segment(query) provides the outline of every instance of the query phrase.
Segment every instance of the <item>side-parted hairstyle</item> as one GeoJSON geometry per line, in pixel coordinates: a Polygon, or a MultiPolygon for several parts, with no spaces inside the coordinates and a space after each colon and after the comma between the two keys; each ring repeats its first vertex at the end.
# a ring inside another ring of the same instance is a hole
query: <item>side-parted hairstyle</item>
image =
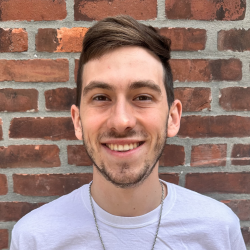
{"type": "Polygon", "coordinates": [[[156,29],[138,22],[129,16],[122,15],[115,17],[108,17],[98,22],[86,32],[83,42],[83,47],[80,58],[77,79],[77,93],[76,104],[79,108],[82,94],[82,76],[85,64],[92,59],[97,58],[117,48],[128,46],[138,46],[146,49],[154,53],[160,60],[163,66],[164,71],[164,83],[167,95],[168,105],[170,108],[174,100],[173,79],[171,69],[169,64],[171,40],[158,34],[156,29]]]}

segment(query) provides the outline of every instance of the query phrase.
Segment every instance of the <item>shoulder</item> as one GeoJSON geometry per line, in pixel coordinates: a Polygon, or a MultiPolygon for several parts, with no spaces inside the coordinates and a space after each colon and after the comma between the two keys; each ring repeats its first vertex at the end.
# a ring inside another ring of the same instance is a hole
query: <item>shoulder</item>
{"type": "Polygon", "coordinates": [[[13,238],[27,237],[31,237],[38,233],[46,233],[46,230],[52,231],[52,229],[56,230],[58,226],[67,225],[69,220],[77,220],[77,216],[80,214],[79,210],[84,211],[84,207],[81,196],[81,190],[85,186],[75,190],[69,194],[63,196],[38,208],[32,211],[20,219],[16,224],[13,229],[12,234],[13,238]]]}
{"type": "Polygon", "coordinates": [[[170,196],[174,196],[172,208],[167,217],[166,224],[167,226],[173,224],[175,229],[178,228],[178,236],[183,240],[192,241],[201,245],[211,244],[211,249],[244,249],[244,243],[241,234],[239,219],[228,206],[214,199],[185,188],[173,184],[167,183],[170,196]]]}
{"type": "Polygon", "coordinates": [[[176,194],[176,202],[175,207],[176,211],[181,210],[185,217],[188,213],[188,215],[195,218],[200,218],[203,220],[220,223],[229,226],[229,228],[234,228],[239,225],[239,220],[237,216],[233,212],[230,208],[221,202],[214,199],[210,197],[206,196],[185,188],[172,184],[170,184],[172,188],[176,194]]]}

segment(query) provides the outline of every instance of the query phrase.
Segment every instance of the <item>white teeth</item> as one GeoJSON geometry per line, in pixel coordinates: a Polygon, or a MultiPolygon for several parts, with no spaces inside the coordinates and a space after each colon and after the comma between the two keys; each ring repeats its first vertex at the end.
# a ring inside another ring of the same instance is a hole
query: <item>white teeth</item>
{"type": "Polygon", "coordinates": [[[132,143],[123,145],[113,144],[107,144],[105,145],[111,149],[111,150],[118,151],[128,151],[138,147],[141,144],[137,143],[132,143]]]}

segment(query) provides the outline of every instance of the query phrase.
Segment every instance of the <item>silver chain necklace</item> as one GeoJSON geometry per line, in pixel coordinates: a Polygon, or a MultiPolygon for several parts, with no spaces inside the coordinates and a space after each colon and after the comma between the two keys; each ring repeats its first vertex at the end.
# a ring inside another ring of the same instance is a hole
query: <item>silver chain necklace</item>
{"type": "MultiPolygon", "coordinates": [[[[161,205],[160,214],[159,218],[156,232],[153,244],[152,249],[153,250],[155,245],[158,234],[159,229],[161,220],[162,213],[164,200],[164,188],[162,182],[160,181],[161,186],[162,188],[161,205]]],[[[91,205],[94,218],[97,231],[98,231],[99,238],[101,242],[103,249],[106,250],[101,236],[99,228],[97,222],[96,215],[95,213],[93,204],[91,196],[91,189],[92,181],[89,186],[89,196],[91,205]]]]}

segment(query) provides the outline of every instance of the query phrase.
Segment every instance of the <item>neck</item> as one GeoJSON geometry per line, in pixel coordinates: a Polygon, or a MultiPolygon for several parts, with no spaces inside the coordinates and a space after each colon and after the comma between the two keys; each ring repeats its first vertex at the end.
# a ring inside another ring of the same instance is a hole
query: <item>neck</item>
{"type": "MultiPolygon", "coordinates": [[[[151,211],[160,205],[161,202],[162,190],[159,180],[158,173],[158,167],[156,166],[148,178],[139,185],[134,187],[128,188],[120,188],[107,181],[94,167],[93,174],[93,183],[91,187],[91,194],[96,203],[103,209],[109,213],[118,216],[130,217],[143,215],[151,211]]],[[[164,184],[165,196],[166,194],[166,187],[164,184]]]]}

